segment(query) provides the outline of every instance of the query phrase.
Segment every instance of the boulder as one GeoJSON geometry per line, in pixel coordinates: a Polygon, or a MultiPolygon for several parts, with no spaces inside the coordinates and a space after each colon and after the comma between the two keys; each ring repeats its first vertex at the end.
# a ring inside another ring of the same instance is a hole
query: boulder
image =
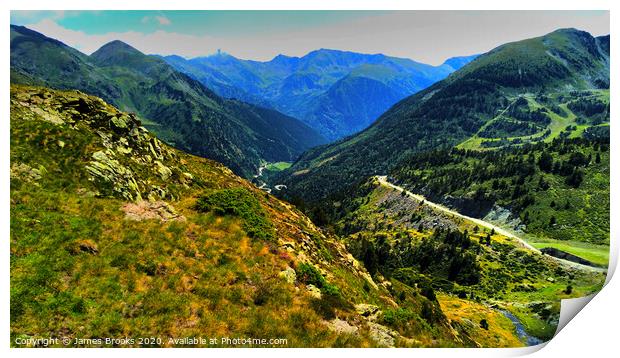
{"type": "Polygon", "coordinates": [[[17,179],[27,182],[32,182],[36,181],[40,179],[42,174],[41,170],[33,168],[26,164],[22,163],[13,163],[10,170],[10,180],[17,179]]]}
{"type": "Polygon", "coordinates": [[[90,240],[82,240],[78,242],[78,247],[80,251],[94,255],[99,253],[97,245],[94,242],[90,240]]]}
{"type": "Polygon", "coordinates": [[[342,320],[338,318],[334,318],[333,320],[325,322],[328,328],[333,331],[339,334],[347,334],[358,335],[359,328],[356,326],[350,324],[346,321],[342,320]]]}
{"type": "Polygon", "coordinates": [[[366,317],[370,317],[373,316],[379,312],[379,307],[375,305],[362,303],[360,304],[355,305],[356,312],[362,316],[366,317]]]}
{"type": "Polygon", "coordinates": [[[115,194],[129,200],[141,200],[140,190],[131,170],[122,165],[119,161],[114,158],[115,153],[109,149],[105,151],[98,151],[92,154],[92,159],[86,167],[87,172],[91,175],[94,181],[102,184],[103,187],[112,187],[112,193],[103,193],[108,195],[115,194]]]}
{"type": "Polygon", "coordinates": [[[155,163],[157,166],[157,170],[162,180],[166,180],[169,179],[172,174],[172,170],[166,166],[162,164],[158,159],[155,163]]]}
{"type": "Polygon", "coordinates": [[[395,331],[387,327],[374,322],[369,322],[368,325],[370,338],[374,340],[379,346],[386,347],[395,347],[395,339],[400,335],[395,331]]]}
{"type": "Polygon", "coordinates": [[[317,299],[320,299],[321,297],[321,293],[320,289],[315,286],[311,284],[307,284],[306,288],[309,294],[313,297],[317,299]]]}
{"type": "Polygon", "coordinates": [[[296,280],[296,274],[295,270],[288,266],[287,266],[285,270],[284,270],[279,273],[279,277],[283,278],[287,283],[291,284],[295,284],[296,280]]]}
{"type": "Polygon", "coordinates": [[[153,202],[147,201],[139,201],[134,203],[127,203],[120,208],[126,213],[125,219],[130,220],[139,221],[153,219],[165,222],[170,221],[184,221],[187,219],[178,213],[176,211],[171,205],[163,201],[157,201],[153,202]]]}

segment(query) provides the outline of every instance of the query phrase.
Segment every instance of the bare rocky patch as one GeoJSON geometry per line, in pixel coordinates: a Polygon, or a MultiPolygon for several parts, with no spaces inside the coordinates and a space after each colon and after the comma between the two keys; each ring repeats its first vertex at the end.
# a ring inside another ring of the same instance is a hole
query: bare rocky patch
{"type": "Polygon", "coordinates": [[[150,220],[155,219],[163,222],[174,221],[184,221],[187,219],[182,215],[181,215],[169,204],[163,201],[156,201],[152,202],[143,200],[141,201],[127,203],[120,208],[126,213],[125,219],[130,220],[137,221],[150,220]]]}

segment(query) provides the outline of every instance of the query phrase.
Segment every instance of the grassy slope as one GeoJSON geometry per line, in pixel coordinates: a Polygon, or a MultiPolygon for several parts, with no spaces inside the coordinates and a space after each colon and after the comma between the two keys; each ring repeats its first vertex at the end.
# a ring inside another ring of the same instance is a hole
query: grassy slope
{"type": "MultiPolygon", "coordinates": [[[[585,129],[589,128],[592,124],[579,124],[576,120],[578,116],[567,107],[568,102],[578,99],[580,97],[573,97],[570,92],[549,93],[552,102],[562,109],[567,114],[561,115],[553,112],[546,104],[537,102],[534,94],[526,94],[519,96],[527,99],[530,110],[542,108],[547,110],[547,115],[551,120],[548,126],[540,129],[537,133],[531,135],[521,136],[508,136],[503,138],[511,141],[520,140],[519,145],[526,143],[535,142],[542,138],[546,143],[556,138],[570,126],[577,126],[576,130],[569,135],[572,137],[577,137],[581,135],[585,129]],[[549,135],[544,135],[547,130],[551,131],[549,135]],[[562,101],[557,100],[561,95],[562,101]]],[[[502,138],[483,138],[478,135],[492,123],[503,120],[503,115],[498,115],[483,125],[477,133],[455,146],[460,149],[481,150],[491,150],[481,144],[485,142],[491,142],[500,140],[502,138]]],[[[609,90],[588,90],[587,93],[591,93],[587,98],[594,98],[600,100],[605,103],[609,104],[609,90]]]]}
{"type": "Polygon", "coordinates": [[[473,338],[483,347],[519,346],[521,343],[514,333],[514,325],[510,320],[499,312],[485,305],[474,301],[462,299],[452,295],[446,294],[439,294],[438,299],[444,312],[446,312],[448,319],[454,322],[466,322],[464,326],[468,329],[473,338]],[[488,324],[488,329],[481,328],[479,324],[482,320],[486,320],[488,324]]]}
{"type": "Polygon", "coordinates": [[[269,163],[266,167],[265,169],[271,171],[280,171],[284,170],[288,168],[293,164],[289,162],[277,162],[275,163],[269,163]]]}
{"type": "Polygon", "coordinates": [[[101,101],[78,92],[63,92],[33,87],[11,86],[11,341],[18,337],[162,337],[153,345],[173,346],[168,337],[221,337],[288,338],[288,347],[375,346],[380,344],[371,333],[372,326],[353,306],[361,303],[377,305],[379,312],[378,324],[389,324],[382,317],[381,311],[400,310],[408,314],[393,329],[398,330],[396,344],[410,346],[469,345],[456,340],[438,305],[421,296],[417,289],[409,289],[398,303],[385,284],[376,285],[356,260],[351,257],[341,243],[319,231],[310,220],[290,205],[262,192],[220,164],[172,149],[142,130],[135,118],[120,112],[101,101]],[[236,204],[241,213],[250,209],[274,230],[275,236],[253,236],[246,214],[237,215],[232,211],[197,211],[195,205],[197,198],[206,194],[235,192],[242,189],[261,209],[243,202],[236,204]],[[167,202],[175,207],[170,210],[184,220],[161,221],[156,219],[128,220],[123,208],[139,196],[167,202]],[[356,334],[334,332],[326,323],[337,317],[358,329],[356,334]],[[298,271],[296,283],[287,283],[280,275],[288,266],[298,271]],[[428,324],[420,316],[423,305],[434,307],[433,320],[428,324]],[[308,265],[315,267],[321,279],[302,276],[300,270],[308,265]],[[324,287],[322,298],[314,298],[307,289],[310,283],[324,287]],[[103,176],[93,174],[87,167],[106,168],[103,176]],[[422,327],[412,332],[407,322],[422,322],[422,327]],[[104,152],[114,160],[104,161],[98,152],[104,152]],[[415,340],[406,337],[416,332],[415,340]]]}

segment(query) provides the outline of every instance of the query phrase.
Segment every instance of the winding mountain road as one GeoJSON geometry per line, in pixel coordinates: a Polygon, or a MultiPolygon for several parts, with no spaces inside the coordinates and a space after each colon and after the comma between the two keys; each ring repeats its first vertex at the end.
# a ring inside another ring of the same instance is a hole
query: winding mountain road
{"type": "MultiPolygon", "coordinates": [[[[538,249],[528,243],[523,239],[508,231],[500,227],[486,221],[480,219],[467,216],[436,203],[427,200],[424,196],[410,192],[402,187],[389,182],[386,176],[376,176],[376,177],[380,184],[405,193],[406,195],[424,203],[434,209],[472,222],[479,226],[494,230],[497,233],[516,240],[525,248],[536,252],[542,254],[538,249]]],[[[594,267],[585,265],[547,255],[547,257],[551,258],[563,264],[580,269],[598,272],[606,272],[607,268],[594,267]]]]}

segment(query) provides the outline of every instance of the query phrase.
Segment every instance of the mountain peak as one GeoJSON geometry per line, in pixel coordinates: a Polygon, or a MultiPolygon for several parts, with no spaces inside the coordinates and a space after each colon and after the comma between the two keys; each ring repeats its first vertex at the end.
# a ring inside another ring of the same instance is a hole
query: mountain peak
{"type": "Polygon", "coordinates": [[[170,55],[166,56],[160,56],[166,60],[182,61],[186,61],[186,58],[182,56],[178,55],[170,55]]]}
{"type": "Polygon", "coordinates": [[[138,50],[126,43],[122,41],[118,40],[114,40],[105,44],[96,51],[89,56],[100,64],[105,65],[113,65],[121,63],[123,61],[127,60],[128,57],[143,56],[145,55],[138,50]]]}
{"type": "Polygon", "coordinates": [[[125,51],[141,53],[141,52],[130,45],[120,40],[114,40],[107,43],[102,46],[96,51],[94,52],[107,51],[125,51]]]}
{"type": "Polygon", "coordinates": [[[580,35],[587,34],[591,36],[588,32],[574,28],[561,28],[549,33],[551,34],[555,34],[553,33],[560,34],[567,34],[580,35]]]}
{"type": "Polygon", "coordinates": [[[300,58],[299,57],[289,56],[281,54],[278,54],[278,55],[268,62],[268,63],[277,65],[282,66],[294,66],[298,64],[300,60],[300,58]]]}

